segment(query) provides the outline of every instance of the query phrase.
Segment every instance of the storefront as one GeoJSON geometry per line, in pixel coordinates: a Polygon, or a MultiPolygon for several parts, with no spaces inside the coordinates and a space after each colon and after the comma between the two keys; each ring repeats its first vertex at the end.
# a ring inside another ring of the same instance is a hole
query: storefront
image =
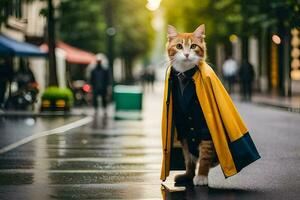
{"type": "MultiPolygon", "coordinates": [[[[97,62],[96,61],[96,55],[92,53],[82,50],[60,41],[61,42],[57,42],[56,48],[57,64],[57,71],[59,86],[61,87],[70,86],[72,85],[72,81],[77,80],[84,80],[86,79],[85,74],[86,76],[86,69],[89,64],[97,62]]],[[[47,52],[48,48],[47,44],[43,44],[40,48],[47,52]]]]}

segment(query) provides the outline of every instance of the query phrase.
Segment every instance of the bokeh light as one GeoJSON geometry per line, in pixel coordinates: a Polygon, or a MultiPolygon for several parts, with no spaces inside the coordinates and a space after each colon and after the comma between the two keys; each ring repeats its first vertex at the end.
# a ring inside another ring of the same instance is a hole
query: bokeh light
{"type": "Polygon", "coordinates": [[[276,44],[277,44],[277,45],[281,43],[281,38],[277,35],[274,34],[272,37],[272,41],[276,44]]]}
{"type": "Polygon", "coordinates": [[[231,34],[229,37],[230,42],[235,43],[238,41],[238,36],[234,34],[231,34]]]}
{"type": "Polygon", "coordinates": [[[148,0],[148,2],[146,6],[150,11],[154,11],[157,10],[160,6],[161,0],[148,0]]]}

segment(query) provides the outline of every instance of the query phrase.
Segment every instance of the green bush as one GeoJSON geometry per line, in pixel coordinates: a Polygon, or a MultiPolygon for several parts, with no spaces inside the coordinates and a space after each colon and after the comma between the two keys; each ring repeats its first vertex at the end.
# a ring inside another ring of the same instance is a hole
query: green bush
{"type": "Polygon", "coordinates": [[[61,88],[55,87],[51,86],[53,87],[47,87],[42,96],[42,100],[56,100],[60,99],[65,100],[67,104],[69,104],[70,107],[73,103],[73,94],[71,90],[67,88],[61,88]]]}

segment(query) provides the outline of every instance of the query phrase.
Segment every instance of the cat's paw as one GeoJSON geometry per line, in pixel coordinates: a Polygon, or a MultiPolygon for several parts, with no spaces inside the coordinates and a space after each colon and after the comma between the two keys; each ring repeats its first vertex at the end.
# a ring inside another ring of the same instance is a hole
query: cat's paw
{"type": "Polygon", "coordinates": [[[195,186],[203,186],[208,185],[208,178],[207,176],[197,175],[193,178],[193,182],[195,186]]]}
{"type": "Polygon", "coordinates": [[[176,175],[174,181],[177,183],[184,183],[191,182],[194,176],[194,174],[189,174],[183,173],[185,174],[180,174],[176,175]]]}

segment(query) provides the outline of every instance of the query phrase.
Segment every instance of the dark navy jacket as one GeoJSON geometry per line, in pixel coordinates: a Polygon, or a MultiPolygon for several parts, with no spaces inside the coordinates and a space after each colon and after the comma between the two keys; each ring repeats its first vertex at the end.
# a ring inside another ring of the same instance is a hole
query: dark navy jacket
{"type": "Polygon", "coordinates": [[[187,79],[187,84],[182,93],[180,87],[178,75],[178,72],[173,69],[171,74],[172,84],[173,105],[174,111],[174,120],[179,140],[187,139],[189,150],[194,156],[198,157],[199,153],[199,144],[201,140],[211,140],[211,137],[200,105],[196,94],[195,87],[192,77],[198,68],[196,67],[189,70],[184,73],[187,79]]]}

